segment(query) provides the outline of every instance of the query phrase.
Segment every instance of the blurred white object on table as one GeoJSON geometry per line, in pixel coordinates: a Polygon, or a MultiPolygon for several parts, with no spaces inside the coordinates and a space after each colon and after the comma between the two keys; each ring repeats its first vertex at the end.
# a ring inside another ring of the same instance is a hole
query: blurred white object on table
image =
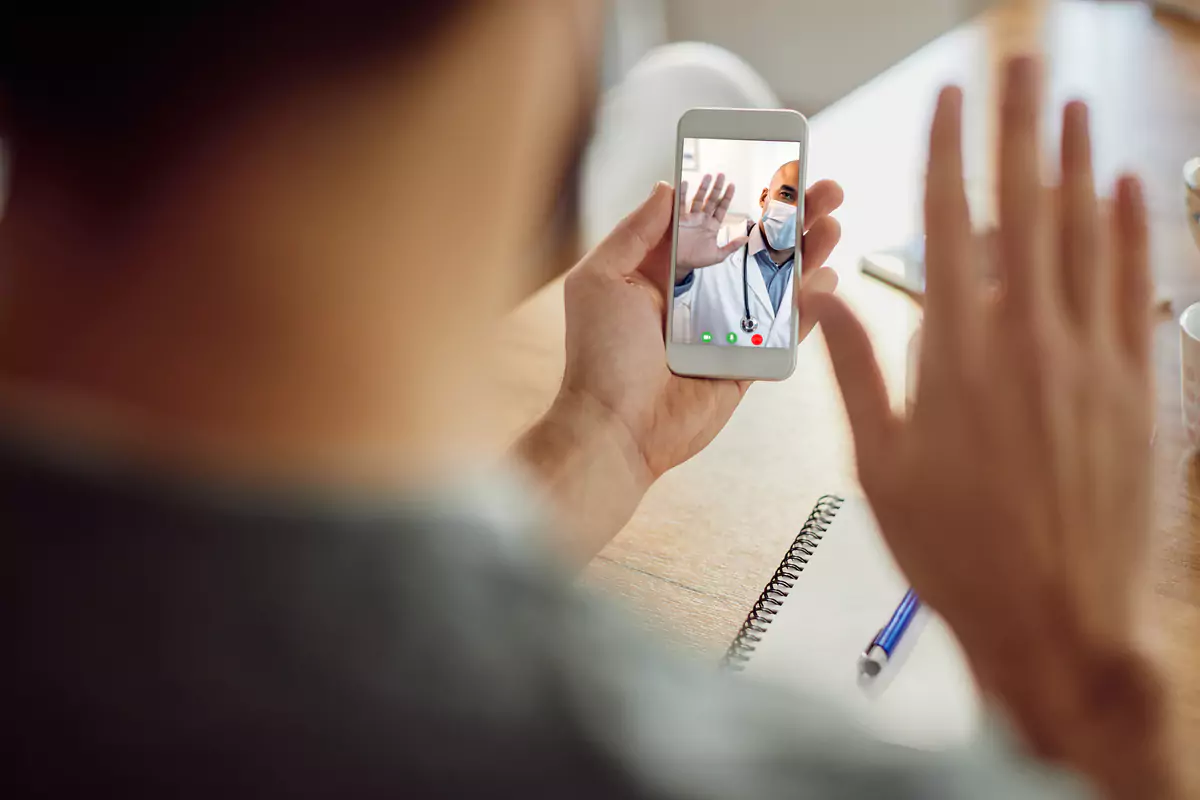
{"type": "Polygon", "coordinates": [[[680,116],[691,107],[778,108],[782,103],[763,78],[735,54],[711,44],[687,42],[658,46],[645,55],[604,98],[598,113],[596,131],[584,163],[582,203],[584,244],[588,249],[600,241],[630,210],[638,206],[658,180],[674,183],[676,131],[680,116]]]}
{"type": "Polygon", "coordinates": [[[1181,401],[1184,428],[1188,443],[1193,448],[1200,447],[1200,302],[1185,310],[1179,320],[1180,333],[1181,385],[1182,394],[1181,401]]]}

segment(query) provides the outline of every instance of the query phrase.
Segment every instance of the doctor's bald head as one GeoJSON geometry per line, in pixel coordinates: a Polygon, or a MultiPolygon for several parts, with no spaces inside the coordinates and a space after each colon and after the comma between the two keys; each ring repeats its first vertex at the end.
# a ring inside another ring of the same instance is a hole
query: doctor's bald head
{"type": "Polygon", "coordinates": [[[799,160],[794,160],[781,165],[773,175],[770,185],[762,189],[759,203],[761,208],[765,209],[768,203],[774,200],[794,206],[798,205],[803,190],[800,185],[799,168],[799,160]]]}

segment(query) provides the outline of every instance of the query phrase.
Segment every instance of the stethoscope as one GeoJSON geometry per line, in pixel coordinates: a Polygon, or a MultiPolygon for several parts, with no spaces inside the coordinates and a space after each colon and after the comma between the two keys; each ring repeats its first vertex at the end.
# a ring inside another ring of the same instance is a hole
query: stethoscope
{"type": "Polygon", "coordinates": [[[749,305],[748,270],[748,252],[749,242],[743,248],[743,285],[744,315],[741,321],[741,327],[744,332],[748,334],[752,333],[758,329],[759,325],[759,321],[751,315],[749,305]]]}
{"type": "MultiPolygon", "coordinates": [[[[741,321],[741,327],[744,332],[748,334],[755,332],[759,326],[759,321],[755,317],[751,315],[749,303],[748,270],[748,257],[749,241],[743,246],[743,285],[744,315],[741,321]]],[[[754,227],[754,223],[747,224],[747,236],[751,233],[754,227]]]]}
{"type": "MultiPolygon", "coordinates": [[[[743,285],[744,315],[740,323],[743,331],[748,334],[755,332],[759,327],[759,320],[751,315],[749,303],[748,270],[748,255],[749,241],[743,246],[743,285]]],[[[755,225],[754,223],[749,223],[747,227],[747,236],[752,231],[755,225]]]]}

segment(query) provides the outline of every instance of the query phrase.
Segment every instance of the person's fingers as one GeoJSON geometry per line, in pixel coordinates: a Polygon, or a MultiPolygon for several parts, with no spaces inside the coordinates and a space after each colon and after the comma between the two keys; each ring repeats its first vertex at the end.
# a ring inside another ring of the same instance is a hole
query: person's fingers
{"type": "Polygon", "coordinates": [[[820,293],[804,298],[804,311],[815,317],[822,327],[837,381],[841,389],[859,457],[859,464],[871,463],[887,444],[896,429],[897,421],[891,409],[885,384],[868,335],[859,320],[844,302],[834,294],[820,293]]]}
{"type": "Polygon", "coordinates": [[[725,177],[724,173],[718,173],[715,181],[702,209],[706,216],[710,216],[714,214],[718,204],[722,198],[722,195],[725,184],[725,177]]]}
{"type": "Polygon", "coordinates": [[[580,267],[599,274],[614,277],[629,275],[636,271],[646,257],[664,238],[668,230],[672,211],[671,186],[661,182],[656,184],[649,198],[640,206],[620,222],[615,229],[586,256],[580,267]]]}
{"type": "Polygon", "coordinates": [[[813,184],[807,191],[805,195],[804,224],[804,231],[808,231],[816,222],[832,213],[840,207],[844,200],[844,189],[835,181],[826,179],[813,184]]]}
{"type": "Polygon", "coordinates": [[[1068,312],[1083,329],[1091,329],[1097,315],[1103,313],[1111,290],[1107,260],[1099,245],[1098,206],[1095,191],[1087,105],[1081,102],[1072,102],[1064,109],[1063,118],[1061,154],[1062,187],[1059,194],[1060,250],[1063,301],[1068,312]]]}
{"type": "Polygon", "coordinates": [[[817,269],[802,279],[800,286],[800,298],[810,298],[818,294],[829,294],[835,292],[839,283],[838,273],[833,268],[823,267],[817,269]]]}
{"type": "Polygon", "coordinates": [[[926,233],[926,337],[938,346],[950,346],[969,353],[973,345],[973,325],[979,317],[974,311],[979,303],[974,263],[974,247],[969,208],[964,187],[962,141],[962,91],[956,87],[948,87],[941,92],[931,129],[925,200],[926,233]]]}
{"type": "Polygon", "coordinates": [[[678,188],[676,200],[678,208],[678,213],[681,218],[687,212],[686,205],[688,185],[688,181],[681,181],[678,188]]]}
{"type": "Polygon", "coordinates": [[[730,183],[726,189],[724,196],[717,205],[715,212],[714,217],[718,223],[723,222],[726,216],[735,194],[735,184],[730,183]]]}
{"type": "Polygon", "coordinates": [[[837,272],[829,268],[819,268],[806,276],[800,283],[799,288],[795,293],[794,301],[796,305],[799,322],[798,327],[798,342],[804,341],[817,324],[817,318],[815,314],[809,312],[809,304],[812,298],[819,294],[831,294],[836,291],[839,281],[837,272]]]}
{"type": "Polygon", "coordinates": [[[1050,299],[1052,279],[1045,268],[1045,223],[1044,202],[1039,173],[1039,67],[1032,57],[1019,57],[1008,62],[1002,107],[999,176],[999,217],[1001,233],[1001,254],[1006,308],[1021,318],[1039,318],[1050,299]]]}
{"type": "Polygon", "coordinates": [[[974,235],[974,251],[975,262],[984,282],[985,287],[993,283],[998,279],[999,261],[999,232],[996,228],[991,227],[974,235]]]}
{"type": "Polygon", "coordinates": [[[841,226],[837,219],[828,215],[818,220],[808,232],[804,235],[801,260],[802,274],[807,275],[823,266],[840,240],[841,234],[841,226]]]}
{"type": "Polygon", "coordinates": [[[690,209],[691,213],[697,213],[702,211],[712,179],[712,174],[705,174],[692,201],[690,209]]]}
{"type": "Polygon", "coordinates": [[[1150,267],[1148,222],[1143,189],[1137,177],[1122,177],[1117,186],[1115,206],[1115,263],[1116,275],[1114,297],[1117,305],[1116,314],[1118,329],[1116,339],[1121,342],[1134,364],[1141,370],[1148,373],[1150,364],[1152,275],[1150,267]]]}

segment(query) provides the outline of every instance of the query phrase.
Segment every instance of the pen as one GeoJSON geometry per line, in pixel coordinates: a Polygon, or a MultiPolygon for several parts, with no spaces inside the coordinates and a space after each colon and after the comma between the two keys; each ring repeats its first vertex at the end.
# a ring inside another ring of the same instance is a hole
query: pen
{"type": "Polygon", "coordinates": [[[860,676],[873,678],[879,675],[888,661],[894,654],[904,634],[922,604],[913,589],[909,589],[886,625],[879,631],[858,660],[858,668],[860,676]]]}

